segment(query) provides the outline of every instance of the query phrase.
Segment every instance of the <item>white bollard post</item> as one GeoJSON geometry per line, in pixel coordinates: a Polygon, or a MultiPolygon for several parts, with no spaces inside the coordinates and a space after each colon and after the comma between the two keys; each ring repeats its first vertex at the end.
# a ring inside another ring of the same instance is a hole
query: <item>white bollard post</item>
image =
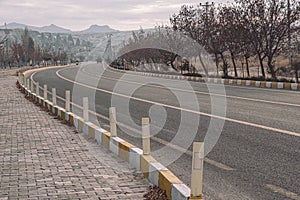
{"type": "Polygon", "coordinates": [[[202,199],[202,189],[203,175],[203,171],[204,151],[204,143],[202,142],[194,142],[193,147],[193,154],[192,167],[191,186],[191,198],[189,199],[202,199]]]}
{"type": "Polygon", "coordinates": [[[34,88],[34,83],[32,79],[31,81],[31,88],[30,89],[33,94],[34,88]]]}
{"type": "Polygon", "coordinates": [[[36,96],[39,96],[39,82],[37,82],[36,85],[36,96]]]}
{"type": "Polygon", "coordinates": [[[47,98],[47,85],[45,83],[44,88],[44,99],[46,102],[47,98]]]}
{"type": "Polygon", "coordinates": [[[21,82],[21,74],[22,73],[18,72],[18,80],[19,84],[23,84],[21,82]]]}
{"type": "Polygon", "coordinates": [[[57,104],[56,89],[56,88],[52,88],[52,100],[53,106],[56,106],[57,104]]]}
{"type": "Polygon", "coordinates": [[[87,121],[85,122],[89,121],[89,117],[88,102],[88,97],[83,97],[83,117],[84,121],[87,121]]]}
{"type": "Polygon", "coordinates": [[[22,85],[24,85],[24,78],[21,72],[20,75],[20,80],[22,85]]]}
{"type": "Polygon", "coordinates": [[[110,125],[110,129],[111,137],[117,137],[117,133],[116,118],[116,108],[114,107],[110,107],[109,110],[109,115],[110,125]]]}
{"type": "Polygon", "coordinates": [[[143,150],[143,154],[146,155],[150,155],[150,127],[149,118],[142,118],[142,134],[143,150]]]}
{"type": "Polygon", "coordinates": [[[27,85],[26,83],[27,90],[30,90],[29,85],[30,87],[30,83],[28,78],[27,81],[27,85]]]}
{"type": "Polygon", "coordinates": [[[66,90],[65,95],[65,100],[66,98],[65,104],[65,108],[66,112],[69,112],[70,110],[70,91],[68,90],[66,90]]]}

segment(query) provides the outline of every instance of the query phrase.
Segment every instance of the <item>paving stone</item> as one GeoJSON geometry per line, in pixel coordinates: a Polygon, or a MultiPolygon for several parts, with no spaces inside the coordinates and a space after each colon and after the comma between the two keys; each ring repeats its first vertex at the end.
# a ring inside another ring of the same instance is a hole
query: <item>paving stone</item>
{"type": "Polygon", "coordinates": [[[16,77],[8,76],[14,74],[12,70],[0,76],[0,185],[0,200],[15,199],[124,199],[142,199],[147,190],[149,183],[143,177],[143,175],[130,168],[128,164],[110,152],[93,141],[80,134],[74,134],[74,128],[62,124],[23,97],[25,96],[19,92],[15,85],[16,77]]]}

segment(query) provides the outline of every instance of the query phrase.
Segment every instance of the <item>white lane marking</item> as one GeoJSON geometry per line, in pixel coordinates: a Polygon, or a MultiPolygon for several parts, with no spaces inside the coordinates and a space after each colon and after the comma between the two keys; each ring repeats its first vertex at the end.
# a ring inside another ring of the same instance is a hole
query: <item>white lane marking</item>
{"type": "MultiPolygon", "coordinates": [[[[299,91],[291,90],[287,90],[272,88],[268,88],[252,87],[242,86],[226,85],[224,83],[224,86],[228,87],[239,88],[251,90],[262,90],[275,92],[286,93],[292,93],[299,94],[299,91]]],[[[109,71],[110,71],[114,73],[123,73],[125,72],[121,72],[119,71],[117,72],[112,70],[111,67],[108,67],[109,71]]],[[[132,74],[138,74],[131,71],[128,72],[132,74]]],[[[207,84],[209,83],[198,82],[201,84],[207,84]]],[[[211,83],[210,84],[218,85],[219,84],[211,83]]],[[[159,79],[158,77],[154,77],[154,78],[159,79]]]]}
{"type": "MultiPolygon", "coordinates": [[[[300,196],[295,193],[289,191],[283,188],[270,184],[266,184],[265,186],[271,190],[276,193],[280,193],[280,194],[285,196],[291,199],[296,200],[300,200],[300,196]]],[[[182,151],[189,155],[192,155],[192,152],[188,150],[183,149],[183,148],[173,144],[169,143],[168,142],[156,137],[153,137],[153,141],[154,140],[163,144],[166,144],[172,148],[182,151]]],[[[207,158],[205,158],[205,161],[210,164],[222,169],[227,170],[234,170],[234,169],[223,164],[207,158]]],[[[89,112],[91,112],[98,116],[107,120],[108,120],[108,118],[95,112],[91,111],[89,112]]],[[[82,107],[74,103],[72,103],[76,106],[80,108],[82,108],[82,107]]],[[[63,100],[65,100],[61,97],[57,97],[59,98],[63,100]]],[[[33,76],[31,76],[31,79],[33,79],[33,76]]],[[[121,123],[120,125],[122,125],[121,123]]],[[[131,129],[133,129],[132,127],[131,129]]]]}
{"type": "MultiPolygon", "coordinates": [[[[250,101],[259,102],[265,103],[282,105],[289,106],[300,107],[300,104],[296,104],[284,102],[271,101],[267,100],[259,99],[255,99],[244,97],[235,96],[218,94],[216,93],[211,93],[196,91],[197,90],[192,91],[183,89],[169,87],[171,89],[179,91],[191,93],[202,94],[210,96],[219,96],[233,99],[237,99],[250,101]]],[[[124,82],[137,85],[144,85],[143,83],[132,81],[127,81],[113,78],[105,76],[102,76],[101,78],[118,81],[124,82]]],[[[83,71],[83,72],[95,78],[98,77],[93,74],[86,71],[85,68],[81,70],[83,71]]],[[[147,85],[147,87],[149,87],[165,89],[164,87],[157,85],[147,85]]],[[[112,70],[111,72],[113,72],[112,70]]]]}
{"type": "Polygon", "coordinates": [[[269,189],[276,193],[278,193],[284,196],[294,200],[300,200],[300,196],[297,194],[293,192],[291,192],[283,188],[270,184],[266,184],[265,186],[269,189]]]}
{"type": "MultiPolygon", "coordinates": [[[[155,137],[151,137],[151,139],[153,139],[155,141],[170,147],[186,154],[192,156],[193,154],[193,152],[189,150],[185,149],[181,147],[168,142],[162,139],[155,137]]],[[[226,165],[216,161],[210,159],[206,157],[204,159],[205,162],[209,163],[209,164],[219,168],[227,171],[231,171],[236,170],[226,165]]]]}
{"type": "MultiPolygon", "coordinates": [[[[185,149],[179,146],[173,144],[157,137],[153,136],[152,135],[151,139],[164,145],[168,146],[172,148],[188,155],[192,156],[192,151],[185,149]]],[[[226,165],[216,161],[210,159],[206,157],[205,157],[204,161],[214,166],[227,171],[231,171],[236,170],[226,165]]],[[[123,127],[134,132],[138,134],[141,134],[141,131],[128,126],[126,124],[118,122],[118,125],[123,127]]],[[[94,111],[89,111],[90,113],[103,119],[109,121],[109,118],[94,111]]],[[[71,102],[71,104],[78,108],[80,108],[82,109],[83,107],[73,102],[71,102]]],[[[65,99],[64,98],[57,95],[57,98],[62,100],[65,101],[65,99]]],[[[31,80],[33,80],[33,76],[34,76],[36,72],[31,76],[31,80]]],[[[169,131],[170,132],[169,130],[165,130],[165,131],[169,131]]],[[[50,93],[51,95],[51,92],[50,93]]]]}
{"type": "Polygon", "coordinates": [[[130,96],[106,90],[100,88],[96,88],[91,86],[68,79],[60,75],[59,72],[62,70],[58,70],[56,73],[58,77],[69,82],[77,84],[88,88],[97,90],[106,93],[116,95],[122,97],[131,99],[156,105],[169,108],[178,110],[192,113],[209,117],[212,117],[218,119],[245,125],[263,129],[270,131],[286,134],[298,137],[300,137],[300,133],[295,132],[291,131],[274,128],[258,124],[243,121],[225,117],[210,114],[202,112],[178,107],[165,104],[148,100],[130,96]]]}

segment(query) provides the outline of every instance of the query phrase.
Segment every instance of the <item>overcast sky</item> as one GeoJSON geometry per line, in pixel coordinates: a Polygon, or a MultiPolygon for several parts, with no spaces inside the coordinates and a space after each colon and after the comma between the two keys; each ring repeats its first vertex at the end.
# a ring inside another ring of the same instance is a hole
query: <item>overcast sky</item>
{"type": "Polygon", "coordinates": [[[4,25],[4,23],[16,22],[36,26],[43,26],[53,24],[74,30],[80,30],[88,28],[91,24],[108,25],[115,29],[122,30],[130,30],[137,29],[141,26],[144,28],[152,28],[157,24],[167,23],[170,16],[174,13],[178,12],[182,4],[197,4],[201,2],[203,3],[207,1],[193,0],[186,1],[180,0],[0,0],[0,25],[4,25]]]}

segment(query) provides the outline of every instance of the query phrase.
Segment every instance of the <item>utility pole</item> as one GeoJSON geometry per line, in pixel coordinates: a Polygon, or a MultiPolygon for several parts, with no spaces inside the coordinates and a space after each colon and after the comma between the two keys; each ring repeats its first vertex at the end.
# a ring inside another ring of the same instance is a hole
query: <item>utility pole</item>
{"type": "MultiPolygon", "coordinates": [[[[213,2],[209,4],[209,2],[207,2],[204,4],[201,3],[198,5],[205,8],[205,16],[204,31],[204,37],[211,38],[206,36],[209,35],[209,31],[207,30],[208,18],[208,11],[209,7],[214,6],[214,2],[213,2]]],[[[211,41],[209,38],[208,45],[209,46],[211,45],[211,41]]],[[[217,68],[217,75],[218,73],[218,66],[216,66],[217,68]]],[[[200,57],[199,59],[201,59],[200,57]]]]}
{"type": "Polygon", "coordinates": [[[214,5],[214,3],[213,1],[210,5],[209,2],[207,2],[204,4],[200,3],[200,6],[205,7],[206,14],[207,16],[208,10],[209,7],[214,5]]]}
{"type": "Polygon", "coordinates": [[[210,5],[209,2],[207,2],[204,4],[200,3],[199,6],[201,6],[205,8],[205,19],[206,23],[205,21],[205,26],[206,28],[208,17],[208,11],[209,7],[213,6],[214,4],[214,3],[213,1],[210,5]]]}

